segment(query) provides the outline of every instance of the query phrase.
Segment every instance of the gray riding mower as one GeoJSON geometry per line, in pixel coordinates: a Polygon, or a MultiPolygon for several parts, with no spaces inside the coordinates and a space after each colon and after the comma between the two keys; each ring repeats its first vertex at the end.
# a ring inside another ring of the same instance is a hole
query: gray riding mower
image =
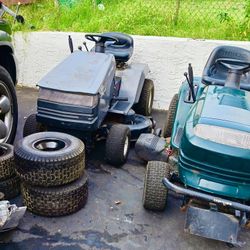
{"type": "Polygon", "coordinates": [[[38,82],[39,92],[37,103],[37,113],[28,117],[25,124],[23,134],[25,136],[34,133],[47,130],[52,131],[67,132],[82,139],[88,148],[91,148],[96,140],[106,139],[106,160],[110,163],[117,166],[124,164],[127,158],[131,141],[136,141],[140,134],[150,132],[154,126],[154,122],[150,116],[152,111],[152,107],[154,96],[154,86],[153,81],[147,78],[149,71],[147,64],[135,63],[127,64],[133,53],[134,46],[132,37],[121,33],[106,33],[102,34],[88,34],[84,37],[96,44],[89,52],[85,42],[84,45],[87,51],[82,51],[81,47],[74,51],[71,37],[69,35],[69,45],[71,54],[38,82]]]}

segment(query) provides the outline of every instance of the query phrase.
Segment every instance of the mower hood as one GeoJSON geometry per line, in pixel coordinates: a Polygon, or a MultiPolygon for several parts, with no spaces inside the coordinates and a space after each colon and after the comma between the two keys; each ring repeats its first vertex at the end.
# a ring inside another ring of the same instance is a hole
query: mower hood
{"type": "Polygon", "coordinates": [[[188,186],[207,192],[222,196],[246,200],[250,200],[250,109],[250,95],[247,91],[211,85],[206,88],[189,113],[180,143],[179,154],[179,172],[181,180],[188,186]]]}
{"type": "Polygon", "coordinates": [[[102,88],[105,88],[106,82],[112,82],[115,74],[115,68],[116,68],[114,56],[109,54],[88,52],[75,51],[53,69],[38,82],[38,87],[54,90],[75,93],[80,93],[93,95],[106,91],[102,88]]]}
{"type": "Polygon", "coordinates": [[[242,90],[218,86],[209,86],[205,89],[203,94],[198,102],[194,111],[194,125],[198,124],[198,123],[239,130],[245,131],[250,133],[250,93],[246,91],[242,90]]]}

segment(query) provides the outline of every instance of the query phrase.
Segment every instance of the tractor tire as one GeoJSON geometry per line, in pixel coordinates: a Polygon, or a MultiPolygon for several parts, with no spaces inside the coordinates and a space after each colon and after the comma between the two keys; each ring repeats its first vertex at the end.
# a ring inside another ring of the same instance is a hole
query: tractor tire
{"type": "Polygon", "coordinates": [[[173,127],[176,113],[178,101],[178,94],[175,94],[172,99],[170,103],[166,119],[166,122],[163,131],[163,135],[165,138],[170,137],[171,137],[173,127]]]}
{"type": "Polygon", "coordinates": [[[166,187],[163,185],[162,180],[164,177],[169,178],[170,176],[170,168],[168,164],[164,162],[156,161],[150,161],[147,165],[144,182],[143,199],[143,204],[144,208],[151,210],[160,211],[164,210],[166,206],[167,200],[168,191],[166,187]]]}
{"type": "Polygon", "coordinates": [[[12,144],[14,141],[17,127],[18,117],[18,110],[17,99],[13,81],[12,80],[10,75],[6,69],[1,66],[0,67],[0,96],[4,96],[8,98],[10,104],[10,108],[8,112],[5,114],[1,114],[1,119],[5,124],[7,128],[8,133],[7,134],[4,138],[0,139],[0,143],[7,143],[12,144]]]}
{"type": "Polygon", "coordinates": [[[14,151],[16,170],[22,180],[32,185],[45,187],[61,185],[69,183],[79,178],[83,173],[85,166],[85,148],[83,142],[77,138],[67,134],[54,132],[42,132],[28,136],[19,141],[16,146],[14,151]]]}
{"type": "Polygon", "coordinates": [[[36,118],[36,114],[32,114],[28,116],[25,122],[23,129],[23,137],[29,136],[29,135],[41,132],[44,132],[46,130],[42,125],[42,124],[37,122],[36,118]]]}
{"type": "Polygon", "coordinates": [[[152,112],[152,109],[154,97],[154,86],[153,81],[149,79],[145,79],[145,80],[138,103],[134,105],[134,109],[137,114],[140,114],[146,116],[150,116],[152,112]]]}
{"type": "Polygon", "coordinates": [[[88,183],[86,174],[84,173],[80,178],[73,182],[62,186],[52,187],[44,187],[32,186],[26,183],[21,183],[21,191],[23,198],[24,203],[29,211],[36,214],[49,217],[56,216],[61,216],[71,214],[83,208],[87,201],[88,195],[88,183]]]}
{"type": "Polygon", "coordinates": [[[8,200],[14,198],[19,195],[20,191],[20,180],[18,176],[14,175],[8,179],[1,181],[0,182],[0,192],[4,194],[4,199],[8,200]]]}
{"type": "Polygon", "coordinates": [[[4,143],[0,144],[0,181],[5,180],[15,175],[15,169],[14,158],[14,154],[13,152],[14,150],[12,145],[4,143]]]}
{"type": "Polygon", "coordinates": [[[129,151],[130,145],[131,132],[127,126],[119,124],[114,124],[109,131],[108,137],[107,137],[106,141],[106,145],[105,154],[107,162],[113,165],[118,167],[123,165],[126,162],[129,151]]]}

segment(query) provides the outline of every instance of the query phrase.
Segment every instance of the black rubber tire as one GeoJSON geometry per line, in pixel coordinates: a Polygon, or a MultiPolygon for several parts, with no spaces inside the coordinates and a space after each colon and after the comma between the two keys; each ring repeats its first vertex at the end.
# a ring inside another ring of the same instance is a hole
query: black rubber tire
{"type": "Polygon", "coordinates": [[[27,183],[21,183],[21,191],[24,203],[27,207],[28,210],[36,214],[49,217],[56,216],[61,216],[70,214],[75,212],[83,208],[87,201],[88,195],[88,183],[86,174],[84,173],[80,178],[73,182],[69,184],[61,186],[53,187],[48,188],[28,185],[27,183]]]}
{"type": "Polygon", "coordinates": [[[119,124],[115,124],[110,128],[109,133],[106,140],[106,146],[105,151],[106,161],[112,165],[119,167],[123,165],[126,162],[130,146],[130,143],[131,133],[129,129],[126,125],[119,124]],[[127,151],[124,155],[124,152],[126,144],[126,139],[128,143],[127,146],[127,151]]]}
{"type": "MultiPolygon", "coordinates": [[[[18,107],[16,94],[14,84],[10,75],[6,69],[1,66],[0,67],[0,81],[10,93],[10,98],[12,118],[12,124],[8,131],[10,131],[4,140],[1,140],[1,142],[6,143],[12,144],[14,141],[17,127],[18,119],[18,107]]],[[[1,88],[0,90],[0,96],[1,94],[1,88]]]]}
{"type": "Polygon", "coordinates": [[[138,114],[140,114],[146,116],[150,116],[152,112],[152,109],[154,97],[154,85],[153,81],[149,79],[145,79],[144,83],[140,96],[139,101],[138,103],[134,105],[134,111],[138,114]]]}
{"type": "Polygon", "coordinates": [[[0,192],[4,193],[4,199],[8,200],[14,198],[19,195],[20,191],[20,180],[18,176],[14,175],[8,179],[1,181],[0,182],[0,192]]]}
{"type": "Polygon", "coordinates": [[[170,168],[168,164],[164,162],[158,161],[150,161],[147,165],[144,182],[143,199],[143,204],[144,208],[151,210],[160,211],[164,210],[166,206],[167,200],[168,191],[166,187],[163,185],[162,180],[164,177],[169,178],[170,176],[170,168]]]}
{"type": "Polygon", "coordinates": [[[69,183],[79,178],[83,173],[85,166],[85,148],[83,142],[77,138],[67,134],[55,132],[40,132],[42,133],[33,134],[24,138],[18,142],[14,150],[16,169],[18,174],[22,180],[32,185],[43,186],[45,187],[61,185],[69,183]],[[50,151],[42,151],[36,147],[43,146],[47,141],[49,146],[56,142],[55,146],[59,146],[56,150],[50,151]]]}
{"type": "Polygon", "coordinates": [[[5,180],[11,177],[15,174],[15,173],[14,154],[14,152],[13,154],[14,149],[12,145],[4,143],[0,144],[0,181],[5,180]]]}
{"type": "Polygon", "coordinates": [[[36,119],[36,114],[33,114],[29,115],[25,121],[25,123],[23,129],[23,137],[27,137],[26,136],[40,132],[44,132],[46,129],[41,125],[43,124],[38,123],[36,119]]]}
{"type": "Polygon", "coordinates": [[[173,127],[176,113],[178,101],[178,94],[175,94],[172,99],[170,103],[166,119],[166,122],[163,131],[163,135],[165,138],[170,137],[171,137],[173,127]]]}

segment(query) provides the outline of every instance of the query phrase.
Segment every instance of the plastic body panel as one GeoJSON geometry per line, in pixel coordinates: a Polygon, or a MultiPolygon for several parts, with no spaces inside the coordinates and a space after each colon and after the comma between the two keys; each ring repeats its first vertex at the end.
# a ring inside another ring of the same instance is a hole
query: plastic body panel
{"type": "Polygon", "coordinates": [[[179,174],[180,178],[185,185],[207,192],[218,195],[244,200],[250,200],[250,150],[221,144],[198,137],[194,134],[194,127],[198,124],[207,124],[216,126],[229,128],[250,133],[250,93],[244,90],[230,89],[225,87],[212,85],[206,86],[199,82],[199,78],[195,79],[199,87],[197,96],[197,100],[194,104],[185,102],[185,96],[188,90],[188,86],[185,82],[180,89],[178,106],[171,140],[172,146],[179,150],[179,174]],[[181,127],[182,132],[178,140],[175,139],[181,127]],[[177,145],[176,141],[180,142],[177,145]]]}

